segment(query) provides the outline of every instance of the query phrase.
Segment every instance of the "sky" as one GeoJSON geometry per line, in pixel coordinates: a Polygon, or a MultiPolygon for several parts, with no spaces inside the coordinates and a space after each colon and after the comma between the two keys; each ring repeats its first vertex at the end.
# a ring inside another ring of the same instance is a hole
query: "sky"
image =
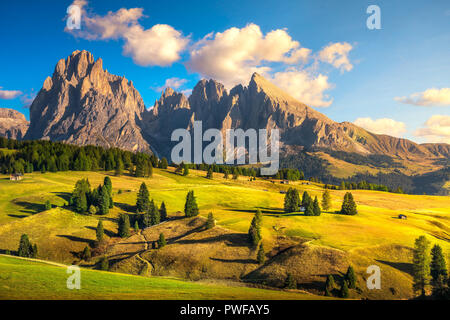
{"type": "Polygon", "coordinates": [[[12,1],[2,0],[0,4],[0,106],[15,109],[29,117],[28,108],[47,76],[51,76],[57,61],[68,56],[75,50],[88,50],[97,58],[102,57],[104,68],[113,74],[124,76],[133,82],[143,98],[147,108],[151,108],[165,87],[169,86],[188,95],[197,82],[203,78],[212,78],[224,84],[228,90],[238,83],[247,85],[253,72],[258,72],[296,98],[338,122],[350,121],[373,132],[407,138],[420,143],[431,142],[450,142],[450,0],[412,0],[408,1],[378,0],[357,0],[335,1],[331,0],[299,1],[267,0],[189,1],[111,0],[107,1],[72,0],[12,1]]]}

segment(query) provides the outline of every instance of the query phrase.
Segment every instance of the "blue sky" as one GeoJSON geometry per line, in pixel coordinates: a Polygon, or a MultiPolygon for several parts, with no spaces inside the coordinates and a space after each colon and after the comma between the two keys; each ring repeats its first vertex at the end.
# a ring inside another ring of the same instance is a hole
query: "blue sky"
{"type": "Polygon", "coordinates": [[[252,71],[256,70],[296,97],[336,121],[352,121],[371,130],[403,137],[419,142],[450,142],[450,2],[445,0],[415,1],[354,0],[340,1],[325,0],[311,1],[154,1],[133,0],[123,1],[78,1],[82,8],[81,30],[66,31],[66,10],[74,1],[44,1],[0,1],[0,32],[2,43],[0,54],[0,107],[9,107],[24,113],[28,118],[28,110],[24,107],[40,89],[46,77],[51,75],[58,60],[66,57],[76,50],[88,50],[97,58],[102,57],[104,67],[111,73],[124,76],[132,81],[141,94],[147,107],[152,107],[167,79],[178,78],[168,83],[182,84],[176,89],[187,92],[203,77],[213,77],[230,87],[238,82],[247,83],[252,71]],[[378,5],[381,11],[381,30],[369,30],[366,25],[368,5],[378,5]],[[118,13],[121,9],[133,17],[123,25],[117,24],[118,13]],[[143,10],[128,11],[139,7],[143,10]],[[248,60],[241,58],[248,53],[248,60]],[[164,25],[159,30],[155,25],[164,25]]]}

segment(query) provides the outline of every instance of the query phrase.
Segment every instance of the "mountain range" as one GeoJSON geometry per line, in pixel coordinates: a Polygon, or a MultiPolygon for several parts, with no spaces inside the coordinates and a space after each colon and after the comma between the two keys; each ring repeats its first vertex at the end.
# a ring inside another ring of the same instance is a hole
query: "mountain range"
{"type": "Polygon", "coordinates": [[[202,80],[197,83],[189,97],[167,87],[151,109],[147,109],[139,93],[125,77],[113,75],[103,68],[102,58],[95,59],[91,53],[77,50],[57,63],[52,76],[45,79],[42,87],[30,107],[30,123],[19,113],[9,109],[0,110],[0,135],[20,139],[46,139],[82,145],[92,144],[107,147],[117,147],[133,151],[152,152],[169,158],[172,145],[170,138],[172,131],[178,128],[192,129],[193,120],[203,121],[203,129],[216,128],[223,131],[230,128],[279,129],[281,157],[309,151],[330,150],[366,156],[383,155],[409,162],[428,160],[434,163],[450,158],[450,144],[418,144],[406,139],[372,133],[349,122],[338,123],[292,97],[257,73],[253,74],[248,86],[238,85],[229,91],[220,83],[214,80],[202,80]]]}

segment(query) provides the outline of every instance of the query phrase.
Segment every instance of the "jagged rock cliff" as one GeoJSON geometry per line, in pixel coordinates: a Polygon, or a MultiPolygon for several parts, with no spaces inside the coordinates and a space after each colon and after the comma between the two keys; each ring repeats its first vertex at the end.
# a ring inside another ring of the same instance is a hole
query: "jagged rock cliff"
{"type": "Polygon", "coordinates": [[[150,151],[149,145],[142,136],[139,124],[145,108],[142,98],[131,82],[123,77],[113,75],[103,70],[102,59],[95,60],[91,53],[84,51],[75,51],[68,58],[60,60],[56,65],[53,75],[45,80],[42,88],[35,99],[30,108],[30,127],[26,135],[25,139],[47,139],[83,145],[93,144],[108,147],[116,147],[136,151],[150,151]]]}
{"type": "Polygon", "coordinates": [[[28,129],[29,123],[23,114],[15,110],[6,108],[0,108],[0,136],[12,139],[17,139],[19,140],[23,138],[26,133],[28,129]]]}

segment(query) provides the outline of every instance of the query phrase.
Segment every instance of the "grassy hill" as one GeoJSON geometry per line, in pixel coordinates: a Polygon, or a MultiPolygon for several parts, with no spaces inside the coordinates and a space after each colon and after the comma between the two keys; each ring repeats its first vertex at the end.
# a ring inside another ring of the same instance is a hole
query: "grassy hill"
{"type": "Polygon", "coordinates": [[[68,290],[66,283],[68,276],[65,267],[48,264],[40,261],[26,260],[5,256],[0,256],[0,299],[42,299],[46,300],[57,299],[130,299],[163,300],[185,299],[194,300],[223,299],[274,299],[278,300],[293,299],[300,299],[304,300],[321,298],[305,293],[269,290],[234,285],[215,283],[196,283],[161,277],[146,278],[137,276],[86,269],[81,269],[81,290],[68,290]]]}
{"type": "Polygon", "coordinates": [[[425,234],[430,241],[441,245],[448,260],[450,251],[450,197],[407,195],[395,194],[376,191],[352,190],[360,214],[353,216],[343,216],[335,213],[340,207],[345,191],[331,190],[333,209],[317,217],[307,217],[300,213],[286,214],[282,212],[284,195],[279,192],[291,186],[296,186],[301,194],[305,190],[320,199],[323,189],[323,185],[299,181],[288,186],[261,179],[250,182],[245,176],[236,180],[224,180],[222,174],[215,174],[213,180],[205,179],[206,172],[191,170],[189,176],[184,177],[167,170],[155,169],[153,177],[148,179],[125,176],[117,177],[110,175],[113,185],[115,206],[107,216],[93,216],[77,214],[61,206],[66,203],[76,181],[87,177],[93,187],[103,182],[105,172],[68,172],[27,174],[24,180],[12,183],[6,175],[0,177],[0,250],[16,250],[22,233],[28,234],[32,242],[38,244],[38,257],[47,260],[93,266],[96,261],[86,262],[79,260],[79,253],[95,240],[95,227],[99,219],[103,220],[109,245],[106,251],[113,263],[113,270],[140,275],[172,276],[194,280],[219,279],[223,281],[238,280],[281,287],[288,272],[293,275],[302,289],[321,295],[326,276],[332,273],[339,281],[349,264],[354,265],[358,278],[358,290],[351,290],[351,297],[358,298],[396,299],[412,297],[412,250],[415,238],[425,234]],[[147,184],[151,196],[158,205],[164,200],[172,220],[146,230],[125,240],[117,239],[117,215],[122,212],[134,213],[137,191],[144,180],[147,184]],[[246,245],[246,233],[257,207],[264,212],[262,234],[268,262],[260,267],[255,260],[256,253],[246,245]],[[192,219],[181,219],[187,190],[194,190],[200,210],[200,217],[192,219]],[[382,290],[366,290],[366,268],[372,264],[380,265],[382,272],[382,290]],[[157,239],[161,231],[166,235],[169,245],[161,250],[150,250],[148,243],[157,239]],[[208,212],[213,212],[219,226],[211,230],[203,230],[202,225],[208,212]],[[48,199],[57,207],[44,212],[44,204],[48,199]],[[397,219],[399,214],[407,214],[408,220],[397,219]],[[143,269],[148,261],[153,266],[143,269]]]}

